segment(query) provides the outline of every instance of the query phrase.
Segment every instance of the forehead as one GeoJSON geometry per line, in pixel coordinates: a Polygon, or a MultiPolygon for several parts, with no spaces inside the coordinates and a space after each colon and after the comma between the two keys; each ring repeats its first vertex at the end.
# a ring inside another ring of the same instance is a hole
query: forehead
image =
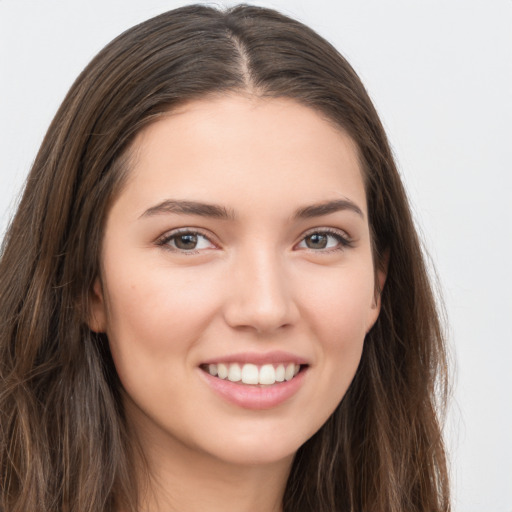
{"type": "Polygon", "coordinates": [[[276,98],[269,99],[236,95],[224,95],[190,102],[167,114],[140,132],[131,147],[131,162],[127,185],[122,194],[138,209],[147,208],[147,203],[168,197],[226,203],[232,208],[256,204],[278,209],[284,205],[284,197],[289,202],[300,203],[329,200],[348,197],[365,209],[366,203],[361,169],[356,145],[346,133],[316,111],[290,99],[276,98]]]}

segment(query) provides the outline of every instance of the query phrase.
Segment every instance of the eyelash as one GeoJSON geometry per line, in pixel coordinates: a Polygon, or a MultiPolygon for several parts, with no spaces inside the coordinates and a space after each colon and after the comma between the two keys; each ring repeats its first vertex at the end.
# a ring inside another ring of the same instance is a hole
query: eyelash
{"type": "Polygon", "coordinates": [[[328,228],[317,228],[304,234],[301,239],[299,243],[303,243],[309,237],[316,235],[322,235],[334,238],[337,240],[338,244],[336,247],[325,249],[320,249],[304,248],[310,252],[319,253],[330,253],[344,250],[353,246],[353,241],[345,234],[337,230],[328,228]]]}
{"type": "Polygon", "coordinates": [[[191,255],[198,254],[201,250],[194,249],[188,250],[180,249],[176,247],[173,247],[169,244],[172,240],[184,235],[189,235],[201,237],[207,240],[210,244],[215,245],[210,239],[211,238],[199,230],[195,229],[187,228],[182,228],[169,233],[164,235],[156,241],[156,244],[161,247],[172,252],[175,252],[186,255],[191,255]]]}
{"type": "MultiPolygon", "coordinates": [[[[344,250],[353,246],[352,240],[347,236],[336,230],[327,228],[318,228],[305,233],[302,237],[299,243],[294,246],[295,247],[304,242],[309,237],[316,235],[322,235],[334,238],[338,243],[337,247],[324,249],[314,249],[306,247],[304,249],[314,253],[330,253],[344,250]]],[[[194,255],[199,253],[202,249],[196,249],[186,250],[171,246],[170,242],[183,235],[190,235],[205,238],[210,244],[215,245],[206,234],[196,229],[186,228],[182,228],[167,234],[166,234],[156,241],[156,245],[170,251],[186,255],[194,255]]]]}

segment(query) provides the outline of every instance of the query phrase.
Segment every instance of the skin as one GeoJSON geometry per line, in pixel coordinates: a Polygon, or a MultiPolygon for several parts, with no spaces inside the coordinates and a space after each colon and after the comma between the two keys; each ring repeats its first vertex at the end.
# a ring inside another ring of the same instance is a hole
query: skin
{"type": "MultiPolygon", "coordinates": [[[[107,333],[121,384],[129,425],[141,443],[151,477],[141,510],[278,511],[295,451],[321,427],[342,399],[359,365],[364,338],[379,314],[362,173],[354,143],[346,134],[312,110],[289,99],[265,99],[240,95],[226,95],[190,102],[144,129],[133,142],[130,177],[109,211],[103,243],[102,272],[93,287],[91,329],[107,333]],[[210,389],[200,365],[205,361],[243,352],[263,353],[280,349],[307,360],[308,366],[298,391],[278,406],[254,411],[231,403],[210,389]],[[153,209],[168,199],[219,205],[229,214],[229,218],[153,209]],[[310,217],[296,217],[297,209],[342,199],[356,206],[310,217]],[[199,233],[195,250],[178,248],[183,239],[175,236],[177,229],[199,233]]],[[[381,272],[376,276],[383,287],[385,277],[381,272]]]]}

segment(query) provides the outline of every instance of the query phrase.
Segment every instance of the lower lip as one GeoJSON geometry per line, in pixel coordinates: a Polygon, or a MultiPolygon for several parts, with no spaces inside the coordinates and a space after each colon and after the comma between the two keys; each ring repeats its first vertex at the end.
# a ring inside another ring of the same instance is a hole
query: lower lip
{"type": "Polygon", "coordinates": [[[280,405],[297,393],[303,383],[307,368],[303,368],[291,381],[286,381],[263,387],[254,385],[248,385],[237,382],[233,382],[215,377],[200,369],[200,371],[207,383],[216,393],[229,402],[243,408],[257,410],[271,409],[280,405]]]}

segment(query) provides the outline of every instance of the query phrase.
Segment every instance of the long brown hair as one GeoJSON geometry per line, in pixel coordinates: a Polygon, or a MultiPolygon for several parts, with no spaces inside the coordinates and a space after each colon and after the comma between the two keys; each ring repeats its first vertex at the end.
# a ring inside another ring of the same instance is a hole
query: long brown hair
{"type": "Polygon", "coordinates": [[[242,5],[225,11],[203,6],[191,6],[164,13],[125,32],[99,53],[76,80],[50,126],[27,181],[21,203],[4,240],[0,266],[0,510],[6,512],[93,512],[114,511],[122,503],[127,510],[136,510],[137,500],[130,442],[119,393],[120,387],[105,336],[92,333],[87,326],[89,293],[100,268],[99,256],[106,214],[129,168],[126,156],[131,142],[139,130],[182,102],[212,94],[239,90],[263,97],[287,97],[311,107],[345,130],[357,144],[365,181],[375,265],[389,264],[380,317],[366,338],[361,363],[346,396],[324,426],[297,452],[283,500],[285,512],[440,512],[449,510],[448,481],[439,418],[446,396],[446,354],[439,314],[404,191],[380,120],[357,74],[332,46],[307,27],[272,10],[242,5]]]}

